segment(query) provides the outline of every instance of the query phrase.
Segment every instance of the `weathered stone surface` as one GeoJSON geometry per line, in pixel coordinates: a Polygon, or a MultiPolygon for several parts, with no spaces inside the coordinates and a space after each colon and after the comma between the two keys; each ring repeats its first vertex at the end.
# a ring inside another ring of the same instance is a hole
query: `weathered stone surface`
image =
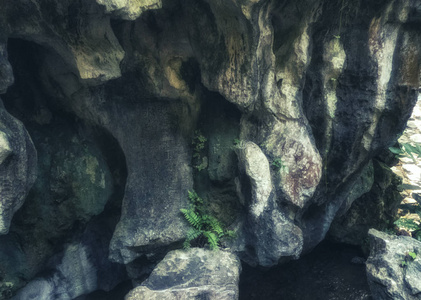
{"type": "Polygon", "coordinates": [[[279,209],[275,199],[268,161],[265,155],[257,145],[251,142],[245,142],[240,145],[237,151],[239,158],[239,165],[247,177],[250,185],[249,190],[245,187],[242,189],[246,200],[246,205],[248,212],[244,226],[246,233],[246,243],[247,247],[245,259],[254,264],[254,255],[258,265],[267,266],[275,265],[281,257],[298,257],[302,249],[302,237],[300,229],[279,209]]]}
{"type": "Polygon", "coordinates": [[[78,240],[73,241],[65,246],[63,253],[59,253],[52,257],[48,265],[49,269],[48,274],[43,277],[38,277],[31,281],[23,288],[19,292],[13,299],[19,300],[42,299],[48,300],[53,299],[71,300],[99,289],[109,291],[126,278],[126,273],[123,265],[112,263],[107,259],[108,253],[108,245],[112,232],[104,220],[98,219],[89,224],[86,230],[78,240]]]}
{"type": "Polygon", "coordinates": [[[197,248],[192,248],[187,251],[179,250],[169,252],[166,256],[156,267],[148,279],[141,285],[130,292],[125,298],[126,300],[157,299],[195,299],[199,298],[214,299],[238,299],[239,295],[238,286],[241,269],[241,265],[239,259],[234,255],[228,252],[222,251],[213,251],[197,248]]]}
{"type": "Polygon", "coordinates": [[[359,179],[365,183],[360,182],[357,186],[361,187],[366,186],[368,182],[374,183],[369,191],[355,201],[347,212],[342,215],[337,215],[329,231],[329,237],[339,242],[355,245],[362,245],[367,237],[368,230],[371,228],[382,230],[390,227],[395,218],[397,212],[398,206],[402,201],[402,197],[398,191],[398,187],[401,183],[401,181],[386,164],[378,160],[374,160],[371,169],[369,176],[363,176],[359,179]]]}
{"type": "MultiPolygon", "coordinates": [[[[417,1],[325,1],[225,0],[146,1],[114,0],[106,1],[0,0],[0,90],[4,92],[5,106],[31,130],[61,120],[64,113],[76,122],[86,123],[111,136],[124,159],[110,158],[103,165],[96,155],[99,166],[114,166],[113,177],[106,185],[125,186],[120,221],[114,231],[109,256],[114,261],[127,264],[144,257],[157,259],[182,242],[188,227],[179,210],[187,206],[187,191],[194,188],[210,201],[209,208],[228,228],[237,230],[238,237],[229,247],[250,264],[270,266],[312,250],[325,236],[337,215],[345,215],[354,201],[371,186],[370,161],[384,149],[392,145],[403,128],[417,97],[420,74],[420,10],[417,1]],[[193,160],[191,140],[197,128],[208,134],[203,171],[198,171],[193,160]],[[240,152],[238,166],[229,139],[241,141],[247,147],[240,152]],[[231,112],[219,117],[225,109],[231,112]],[[245,149],[253,154],[246,157],[245,149]]],[[[70,186],[69,182],[88,183],[89,172],[77,172],[69,166],[81,164],[80,152],[65,163],[66,175],[54,168],[41,174],[46,178],[57,178],[50,188],[60,195],[71,193],[86,195],[78,188],[97,190],[95,185],[70,186]]],[[[87,200],[75,206],[74,216],[85,215],[80,223],[74,223],[74,218],[63,218],[63,228],[84,227],[90,216],[100,212],[106,200],[98,194],[99,200],[91,206],[87,200]]],[[[8,249],[30,235],[24,229],[40,223],[34,214],[15,220],[21,229],[6,237],[8,249]]],[[[46,238],[27,255],[34,258],[40,249],[51,249],[46,238]]],[[[58,205],[70,215],[72,206],[60,196],[58,205]]],[[[92,138],[84,127],[76,127],[82,137],[92,138]]],[[[38,204],[28,202],[26,213],[38,204]]],[[[45,210],[44,220],[55,210],[45,210]]],[[[108,147],[103,144],[98,151],[107,152],[108,147]]]]}
{"type": "Polygon", "coordinates": [[[127,263],[144,253],[154,252],[155,250],[183,240],[188,226],[180,213],[180,209],[188,206],[187,200],[188,190],[192,190],[192,171],[189,165],[190,161],[188,143],[180,132],[176,132],[177,124],[181,123],[182,114],[180,105],[163,102],[150,102],[135,109],[123,106],[112,113],[109,130],[116,136],[121,145],[126,157],[128,169],[128,175],[120,222],[117,226],[110,247],[110,257],[114,262],[127,263]],[[126,122],[133,124],[131,130],[127,131],[126,122]],[[124,120],[118,119],[121,114],[126,115],[124,120]],[[138,139],[139,143],[133,143],[134,136],[138,139]]]}
{"type": "Polygon", "coordinates": [[[108,17],[104,16],[99,6],[92,1],[77,2],[66,0],[59,3],[50,0],[44,1],[9,1],[3,0],[0,4],[5,11],[8,24],[7,34],[17,38],[33,41],[52,50],[71,67],[73,73],[87,83],[95,84],[121,76],[119,65],[125,54],[112,31],[108,17]]]}
{"type": "Polygon", "coordinates": [[[367,276],[373,298],[381,300],[386,299],[397,299],[406,300],[421,299],[421,282],[419,279],[421,275],[421,262],[420,258],[421,248],[421,242],[409,237],[403,236],[392,236],[376,230],[372,229],[369,231],[370,243],[370,255],[366,264],[367,272],[367,276]],[[415,253],[416,257],[414,261],[408,253],[415,253]],[[402,261],[407,261],[407,265],[402,266],[402,261]]]}
{"type": "Polygon", "coordinates": [[[14,78],[11,66],[7,58],[7,50],[6,43],[2,43],[0,38],[0,94],[2,94],[6,92],[8,86],[12,85],[14,81],[14,78]]]}
{"type": "Polygon", "coordinates": [[[0,235],[8,233],[11,221],[14,214],[22,205],[30,189],[36,178],[36,169],[37,155],[33,143],[22,123],[9,114],[4,108],[0,99],[0,155],[1,159],[0,168],[0,235]]]}
{"type": "MultiPolygon", "coordinates": [[[[14,284],[9,290],[13,291],[30,281],[35,275],[46,269],[46,262],[55,253],[62,243],[74,234],[78,233],[92,217],[101,214],[115,189],[111,172],[107,163],[98,146],[93,141],[87,142],[84,137],[77,134],[75,124],[62,116],[60,122],[53,121],[41,127],[37,126],[31,127],[29,131],[31,135],[38,154],[38,164],[33,168],[38,170],[38,177],[26,199],[26,204],[14,215],[14,223],[8,234],[0,238],[0,276],[4,281],[14,284]],[[12,257],[9,253],[15,253],[12,257]]],[[[113,228],[108,230],[109,240],[104,244],[105,248],[97,251],[107,251],[113,228]]],[[[100,236],[106,236],[105,227],[100,236]]],[[[109,222],[113,223],[113,218],[109,216],[109,222]]],[[[107,147],[112,147],[112,143],[107,143],[107,147]]]]}
{"type": "Polygon", "coordinates": [[[343,12],[335,18],[327,19],[341,9],[340,5],[332,6],[325,5],[321,20],[333,26],[331,30],[320,28],[314,32],[313,38],[316,42],[312,52],[312,59],[306,75],[303,107],[312,129],[317,147],[323,158],[323,176],[311,202],[318,204],[302,215],[300,223],[304,233],[305,248],[310,247],[324,236],[336,214],[346,200],[350,204],[349,192],[366,167],[369,159],[381,150],[393,144],[392,136],[396,136],[402,132],[417,97],[415,86],[419,86],[417,75],[419,71],[400,72],[411,65],[418,69],[420,63],[410,64],[411,56],[409,49],[419,48],[420,42],[418,34],[405,24],[415,4],[407,2],[389,1],[377,6],[368,2],[355,7],[350,3],[341,8],[343,12]],[[331,40],[338,38],[346,57],[346,62],[338,76],[333,76],[326,84],[335,86],[336,102],[326,103],[330,92],[323,88],[323,81],[328,79],[320,76],[320,69],[323,65],[326,49],[321,41],[331,40]],[[381,11],[379,17],[365,18],[372,13],[381,11]],[[334,116],[332,124],[327,116],[334,116]],[[342,19],[341,27],[337,20],[342,19]],[[402,118],[395,118],[397,113],[402,118]],[[413,39],[405,38],[413,35],[413,39]]]}
{"type": "Polygon", "coordinates": [[[157,9],[162,7],[162,0],[96,0],[97,3],[105,6],[107,12],[112,13],[115,17],[119,17],[123,19],[129,20],[133,20],[140,16],[142,12],[152,9],[157,9]]]}

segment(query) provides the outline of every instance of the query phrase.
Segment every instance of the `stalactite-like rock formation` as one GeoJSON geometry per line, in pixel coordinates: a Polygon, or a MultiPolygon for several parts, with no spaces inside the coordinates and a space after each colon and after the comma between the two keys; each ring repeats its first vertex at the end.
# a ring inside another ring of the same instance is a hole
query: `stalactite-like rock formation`
{"type": "MultiPolygon", "coordinates": [[[[91,269],[104,270],[103,260],[125,265],[131,278],[151,266],[140,261],[156,262],[172,249],[180,248],[188,227],[179,210],[188,206],[187,191],[195,189],[207,202],[209,211],[237,234],[237,238],[224,244],[245,262],[266,267],[299,257],[323,240],[336,216],[343,216],[357,198],[371,190],[373,180],[372,159],[394,143],[404,127],[418,96],[421,59],[421,8],[416,0],[367,1],[299,0],[294,1],[250,0],[194,0],[174,1],[166,0],[108,1],[0,0],[0,90],[5,109],[0,109],[9,121],[0,120],[0,250],[0,293],[9,297],[48,266],[54,277],[63,265],[55,262],[69,253],[71,245],[76,245],[97,259],[86,257],[91,269]],[[83,235],[104,220],[113,235],[105,242],[89,244],[83,235]],[[195,153],[191,142],[199,132],[207,139],[200,153],[195,153]],[[19,171],[10,172],[9,164],[19,164],[19,171]],[[91,247],[106,247],[96,253],[91,247]],[[17,129],[18,120],[26,127],[17,129]],[[38,177],[34,184],[37,161],[38,177]]],[[[73,297],[91,292],[97,285],[86,285],[85,289],[66,291],[73,297]]],[[[62,286],[49,282],[48,295],[55,295],[62,286]]],[[[113,283],[126,279],[117,271],[113,283]]]]}

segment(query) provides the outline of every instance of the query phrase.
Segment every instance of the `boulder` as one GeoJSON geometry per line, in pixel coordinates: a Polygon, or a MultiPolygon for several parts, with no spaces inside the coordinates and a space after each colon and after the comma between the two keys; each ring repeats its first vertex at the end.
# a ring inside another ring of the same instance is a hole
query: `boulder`
{"type": "Polygon", "coordinates": [[[421,242],[406,236],[393,236],[370,228],[369,234],[370,242],[370,255],[366,263],[367,277],[373,298],[377,300],[410,300],[421,299],[421,242]]]}
{"type": "Polygon", "coordinates": [[[192,248],[186,251],[184,250],[177,250],[169,252],[165,257],[155,268],[147,280],[139,286],[132,290],[125,298],[127,300],[142,300],[177,299],[181,300],[194,299],[225,300],[238,299],[239,295],[238,285],[241,266],[239,259],[234,254],[219,250],[207,250],[199,248],[192,248]]]}

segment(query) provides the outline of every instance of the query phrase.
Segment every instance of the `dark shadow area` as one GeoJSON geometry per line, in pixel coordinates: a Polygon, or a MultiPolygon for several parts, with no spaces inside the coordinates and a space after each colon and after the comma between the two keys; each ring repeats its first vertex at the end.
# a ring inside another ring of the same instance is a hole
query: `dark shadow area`
{"type": "MultiPolygon", "coordinates": [[[[48,92],[41,74],[44,61],[49,59],[49,50],[35,43],[17,39],[8,39],[9,59],[13,68],[15,82],[2,97],[6,110],[24,124],[35,146],[38,156],[38,177],[23,205],[16,213],[13,219],[9,235],[5,237],[6,241],[0,244],[0,257],[5,257],[10,260],[10,265],[0,265],[1,269],[20,282],[15,287],[21,287],[37,276],[40,276],[55,267],[53,262],[59,258],[67,243],[74,242],[87,234],[96,237],[84,242],[90,247],[99,240],[102,244],[98,256],[90,259],[101,262],[108,257],[108,245],[115,227],[120,217],[121,207],[127,176],[126,158],[117,140],[104,128],[89,123],[79,118],[48,92]],[[97,230],[99,223],[103,225],[102,230],[97,230]],[[10,250],[17,254],[10,256],[10,250]]],[[[111,274],[102,274],[108,278],[111,274]]]]}
{"type": "Polygon", "coordinates": [[[196,190],[202,198],[207,199],[211,210],[222,221],[228,226],[234,222],[239,212],[242,208],[237,196],[234,180],[238,175],[237,164],[237,157],[235,153],[235,146],[239,142],[241,113],[234,104],[229,102],[219,94],[205,90],[203,101],[198,119],[195,135],[202,134],[206,139],[203,150],[196,156],[193,152],[192,164],[194,172],[194,185],[196,190]]]}
{"type": "Polygon", "coordinates": [[[278,266],[266,271],[260,270],[243,264],[243,270],[240,279],[240,300],[262,299],[269,300],[275,299],[302,300],[372,300],[367,282],[365,268],[365,264],[358,264],[350,262],[363,256],[362,251],[358,248],[343,244],[338,244],[327,241],[325,241],[320,244],[309,254],[296,261],[292,261],[283,265],[278,266]]]}

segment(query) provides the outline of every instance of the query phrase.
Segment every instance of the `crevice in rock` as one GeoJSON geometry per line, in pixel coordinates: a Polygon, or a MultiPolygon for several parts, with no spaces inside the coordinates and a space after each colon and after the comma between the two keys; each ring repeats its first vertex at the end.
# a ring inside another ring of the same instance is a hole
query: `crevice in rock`
{"type": "MultiPolygon", "coordinates": [[[[208,91],[204,89],[203,100],[197,122],[196,129],[200,131],[207,140],[205,144],[205,155],[201,158],[206,160],[206,166],[203,170],[199,170],[197,164],[197,160],[193,159],[192,161],[194,177],[194,187],[198,193],[208,200],[210,210],[218,217],[218,219],[228,226],[235,222],[243,208],[238,198],[236,188],[235,179],[238,175],[237,158],[235,152],[235,147],[240,142],[240,120],[242,115],[236,106],[223,98],[220,94],[208,91]]],[[[189,74],[195,74],[191,70],[189,74]]]]}

